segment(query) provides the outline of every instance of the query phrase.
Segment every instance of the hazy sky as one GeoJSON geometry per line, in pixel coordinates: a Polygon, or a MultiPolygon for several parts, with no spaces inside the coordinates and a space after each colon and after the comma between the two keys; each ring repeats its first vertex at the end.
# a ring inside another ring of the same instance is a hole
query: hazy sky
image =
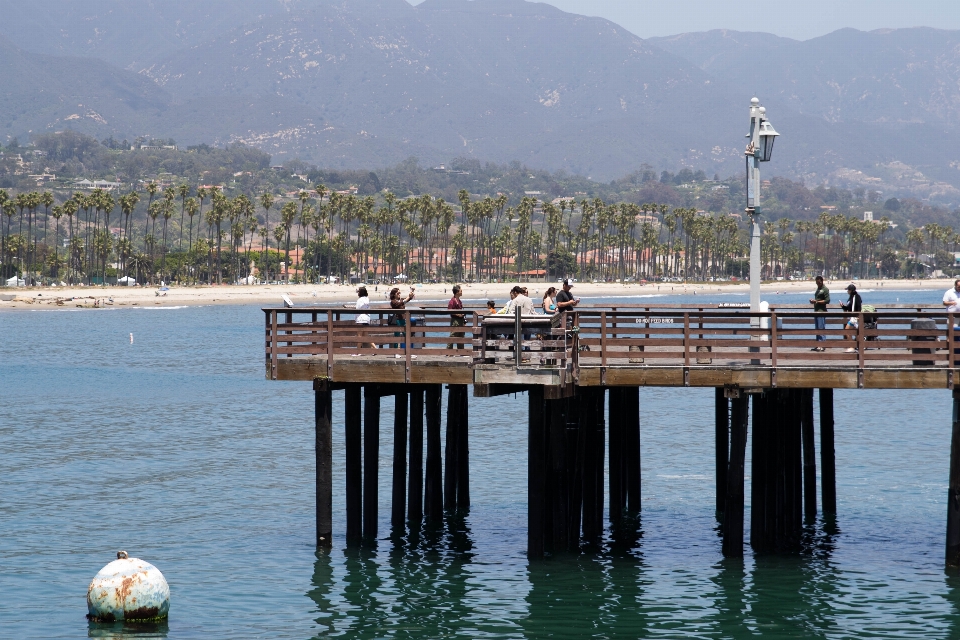
{"type": "MultiPolygon", "coordinates": [[[[766,0],[613,0],[550,0],[546,3],[568,12],[607,18],[643,38],[722,28],[743,31],[761,31],[802,40],[823,35],[845,26],[863,30],[920,26],[927,26],[948,29],[960,29],[960,0],[766,0]]],[[[409,0],[415,5],[422,0],[409,0]]]]}

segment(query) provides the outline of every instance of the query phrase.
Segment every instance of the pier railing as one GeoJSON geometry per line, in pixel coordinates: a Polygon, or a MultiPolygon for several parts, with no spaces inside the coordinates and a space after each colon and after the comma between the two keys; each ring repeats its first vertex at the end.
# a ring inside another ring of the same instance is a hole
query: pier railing
{"type": "Polygon", "coordinates": [[[404,310],[375,309],[367,312],[370,324],[358,324],[356,310],[332,307],[266,309],[266,357],[274,380],[281,359],[311,356],[324,358],[328,374],[335,364],[350,358],[403,360],[408,371],[414,360],[470,364],[500,364],[524,368],[570,367],[576,380],[579,369],[597,367],[710,367],[872,369],[956,368],[956,314],[918,307],[863,313],[834,312],[815,314],[806,310],[784,309],[761,313],[740,309],[638,306],[577,309],[551,324],[548,316],[523,316],[519,344],[513,316],[489,316],[477,310],[416,309],[404,310]],[[450,324],[455,312],[463,314],[463,325],[450,324]],[[816,317],[822,318],[824,328],[816,328],[816,317]]]}

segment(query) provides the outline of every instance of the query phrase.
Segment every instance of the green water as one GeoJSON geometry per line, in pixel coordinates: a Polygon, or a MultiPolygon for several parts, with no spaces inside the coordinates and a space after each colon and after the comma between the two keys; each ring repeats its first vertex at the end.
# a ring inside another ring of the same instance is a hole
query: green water
{"type": "MultiPolygon", "coordinates": [[[[530,563],[526,558],[526,398],[470,399],[472,510],[435,527],[392,535],[389,525],[392,403],[385,399],[381,418],[380,537],[373,548],[346,550],[343,543],[343,433],[334,434],[334,549],[319,556],[314,547],[313,399],[308,384],[266,382],[262,374],[262,317],[256,307],[2,313],[0,317],[0,380],[4,381],[0,415],[0,638],[156,637],[183,638],[754,638],[960,638],[960,579],[942,569],[951,403],[949,391],[838,391],[835,395],[839,517],[809,529],[807,551],[794,557],[755,557],[748,547],[743,561],[723,561],[713,508],[713,390],[641,389],[643,510],[633,548],[616,547],[607,536],[601,548],[530,563]],[[84,618],[86,586],[120,548],[151,562],[166,574],[173,595],[169,623],[158,629],[90,626],[84,618]]],[[[929,292],[884,292],[888,296],[926,302],[929,292]]],[[[336,393],[333,418],[342,426],[342,394],[336,393]]]]}

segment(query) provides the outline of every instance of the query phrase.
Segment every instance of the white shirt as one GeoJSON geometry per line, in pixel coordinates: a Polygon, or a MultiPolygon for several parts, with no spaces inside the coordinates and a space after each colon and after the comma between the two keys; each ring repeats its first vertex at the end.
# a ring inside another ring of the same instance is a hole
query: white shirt
{"type": "MultiPolygon", "coordinates": [[[[365,297],[359,297],[356,303],[356,310],[368,310],[370,307],[369,297],[363,296],[365,297]]],[[[370,318],[368,314],[364,313],[357,315],[355,323],[360,324],[370,324],[370,318]]]]}
{"type": "Polygon", "coordinates": [[[943,300],[944,304],[950,303],[946,308],[946,312],[960,312],[960,297],[954,288],[950,288],[943,296],[943,300]]]}

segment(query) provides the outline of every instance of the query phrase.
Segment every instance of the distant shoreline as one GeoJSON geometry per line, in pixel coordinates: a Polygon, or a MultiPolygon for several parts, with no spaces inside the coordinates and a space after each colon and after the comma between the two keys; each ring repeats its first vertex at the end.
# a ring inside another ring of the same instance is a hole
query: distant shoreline
{"type": "MultiPolygon", "coordinates": [[[[281,295],[287,295],[296,306],[314,306],[349,304],[356,300],[355,285],[282,285],[170,286],[167,291],[160,291],[158,286],[134,287],[66,287],[0,288],[0,311],[11,309],[56,309],[63,310],[83,308],[152,307],[260,304],[266,306],[283,305],[281,295]]],[[[664,295],[702,295],[707,297],[712,293],[749,293],[748,283],[659,283],[635,284],[578,282],[574,284],[573,295],[583,298],[664,295]]],[[[946,290],[952,286],[953,279],[920,280],[870,280],[856,281],[858,288],[865,290],[946,290]]],[[[480,305],[490,298],[500,306],[508,300],[508,292],[516,283],[463,284],[465,302],[480,305]]],[[[440,304],[451,296],[451,284],[414,285],[416,295],[411,307],[419,301],[440,304]]],[[[767,294],[813,292],[815,286],[812,281],[777,281],[762,284],[762,291],[767,294]]],[[[390,285],[368,285],[371,304],[386,303],[390,285]]],[[[538,301],[549,286],[559,287],[559,283],[529,282],[519,284],[528,288],[531,297],[538,301]]],[[[836,296],[842,295],[849,280],[834,280],[826,283],[836,296]]],[[[941,298],[931,295],[930,304],[936,304],[941,298]]],[[[399,285],[400,290],[406,294],[409,286],[399,285]]]]}

